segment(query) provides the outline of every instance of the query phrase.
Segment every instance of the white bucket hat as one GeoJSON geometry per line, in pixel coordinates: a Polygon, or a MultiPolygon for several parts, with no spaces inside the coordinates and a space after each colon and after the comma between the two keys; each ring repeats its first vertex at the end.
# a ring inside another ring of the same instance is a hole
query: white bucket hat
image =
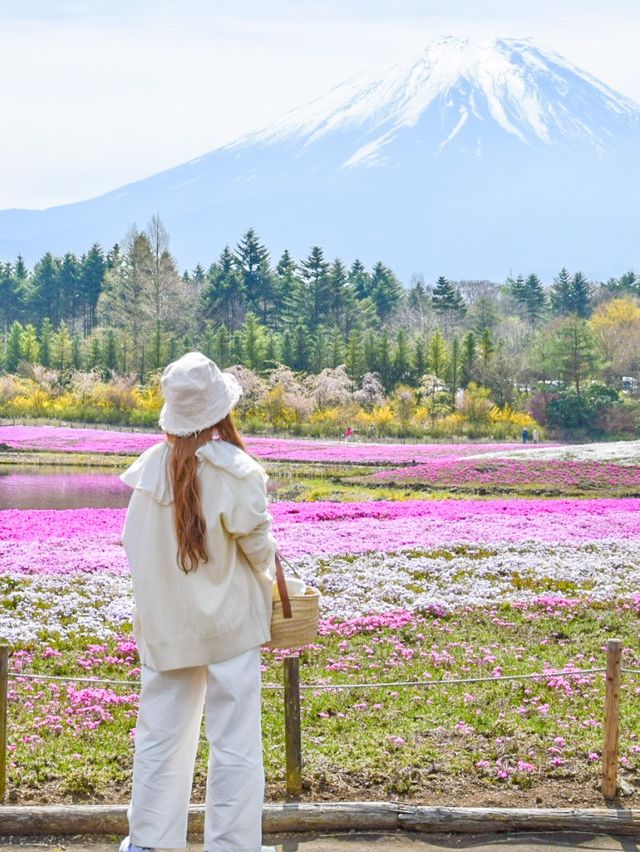
{"type": "Polygon", "coordinates": [[[191,435],[215,424],[224,418],[237,403],[242,393],[242,388],[233,375],[221,372],[216,364],[200,352],[190,352],[166,366],[161,379],[161,383],[165,401],[159,417],[159,425],[165,432],[179,436],[191,435]]]}

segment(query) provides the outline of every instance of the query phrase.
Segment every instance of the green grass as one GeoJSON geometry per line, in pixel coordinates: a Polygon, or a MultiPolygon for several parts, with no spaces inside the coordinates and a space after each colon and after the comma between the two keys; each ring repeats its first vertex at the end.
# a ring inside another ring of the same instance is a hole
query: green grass
{"type": "MultiPolygon", "coordinates": [[[[595,675],[571,687],[550,680],[356,691],[303,691],[302,708],[305,795],[310,798],[347,797],[483,800],[492,795],[541,796],[548,805],[564,801],[598,802],[600,760],[589,760],[589,755],[602,750],[603,676],[595,675]],[[510,773],[508,779],[496,776],[496,760],[510,773]],[[557,736],[565,740],[557,756],[552,753],[557,736]],[[534,765],[535,772],[518,769],[518,760],[534,765]],[[564,762],[554,767],[554,755],[564,762]]],[[[364,629],[349,638],[331,634],[301,652],[301,675],[304,683],[346,683],[490,676],[498,665],[503,674],[542,671],[544,663],[556,669],[572,663],[581,668],[603,667],[605,638],[618,635],[625,642],[625,666],[640,669],[638,607],[591,602],[567,606],[499,607],[444,617],[425,615],[398,629],[364,629]]],[[[100,722],[99,697],[78,715],[63,684],[16,682],[9,712],[9,742],[17,747],[10,754],[9,801],[126,801],[129,793],[135,703],[131,700],[107,707],[112,718],[100,722]],[[94,730],[83,729],[82,718],[98,720],[94,730]],[[40,732],[42,739],[26,743],[23,738],[40,732]]],[[[87,651],[87,639],[59,647],[60,657],[45,657],[38,651],[26,668],[34,672],[122,679],[130,675],[135,662],[116,650],[113,641],[102,650],[87,651]],[[92,663],[88,671],[78,666],[78,655],[92,663]]],[[[263,691],[264,754],[270,796],[277,799],[285,794],[282,692],[263,691]]],[[[640,744],[640,678],[623,677],[620,753],[627,762],[621,776],[640,782],[639,754],[634,751],[640,744]]],[[[281,654],[267,652],[264,683],[281,683],[281,654]]],[[[198,756],[195,797],[203,797],[207,752],[203,739],[198,756]]],[[[117,694],[127,695],[131,689],[118,687],[117,694]]]]}

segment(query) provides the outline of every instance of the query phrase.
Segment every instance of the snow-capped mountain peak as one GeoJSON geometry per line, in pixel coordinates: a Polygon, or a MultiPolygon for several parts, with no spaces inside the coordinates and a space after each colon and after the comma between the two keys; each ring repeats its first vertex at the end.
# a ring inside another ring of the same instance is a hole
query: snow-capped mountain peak
{"type": "Polygon", "coordinates": [[[433,277],[503,279],[510,270],[533,271],[550,281],[562,266],[602,279],[640,266],[636,219],[640,186],[640,107],[558,55],[525,39],[496,39],[487,42],[446,37],[384,69],[361,74],[262,130],[176,167],[93,199],[44,211],[0,211],[0,259],[11,260],[19,252],[32,263],[46,251],[83,253],[96,240],[107,246],[119,240],[131,222],[143,223],[159,211],[168,229],[182,266],[204,263],[250,227],[254,227],[275,256],[285,247],[297,258],[303,258],[312,244],[324,247],[327,256],[372,264],[381,259],[407,281],[416,270],[433,277]]]}
{"type": "Polygon", "coordinates": [[[557,53],[537,47],[530,39],[497,38],[485,42],[446,36],[430,43],[427,47],[403,61],[375,72],[361,74],[307,105],[293,111],[270,126],[237,142],[233,147],[298,140],[308,146],[333,133],[356,131],[360,142],[347,159],[346,165],[372,164],[384,158],[386,148],[402,129],[413,127],[429,118],[433,151],[442,150],[466,129],[467,140],[474,135],[477,141],[497,127],[524,143],[552,145],[588,142],[600,150],[611,149],[622,130],[640,127],[640,107],[573,65],[557,53]]]}

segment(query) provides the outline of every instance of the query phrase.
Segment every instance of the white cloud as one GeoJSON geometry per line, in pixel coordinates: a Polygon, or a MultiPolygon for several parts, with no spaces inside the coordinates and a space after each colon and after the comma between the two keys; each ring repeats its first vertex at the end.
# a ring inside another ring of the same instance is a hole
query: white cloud
{"type": "Polygon", "coordinates": [[[627,95],[640,101],[640,67],[633,37],[640,24],[640,10],[625,0],[603,7],[591,0],[535,3],[489,0],[481,5],[469,0],[396,0],[393,4],[379,0],[326,0],[322,3],[261,0],[182,0],[135,0],[97,0],[54,2],[43,0],[5,0],[0,10],[0,79],[6,81],[0,92],[0,106],[5,132],[0,135],[0,206],[46,206],[91,196],[182,162],[259,127],[367,66],[385,63],[443,33],[478,36],[529,35],[555,49],[627,95]]]}

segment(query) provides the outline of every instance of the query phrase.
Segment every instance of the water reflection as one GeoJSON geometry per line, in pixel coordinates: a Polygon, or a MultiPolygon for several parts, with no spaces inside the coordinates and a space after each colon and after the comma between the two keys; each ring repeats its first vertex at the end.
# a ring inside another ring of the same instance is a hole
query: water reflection
{"type": "Polygon", "coordinates": [[[38,468],[13,466],[0,466],[0,509],[16,508],[21,509],[38,508],[63,509],[95,507],[100,508],[110,508],[127,507],[131,490],[117,478],[120,471],[84,468],[42,466],[38,468]]]}

